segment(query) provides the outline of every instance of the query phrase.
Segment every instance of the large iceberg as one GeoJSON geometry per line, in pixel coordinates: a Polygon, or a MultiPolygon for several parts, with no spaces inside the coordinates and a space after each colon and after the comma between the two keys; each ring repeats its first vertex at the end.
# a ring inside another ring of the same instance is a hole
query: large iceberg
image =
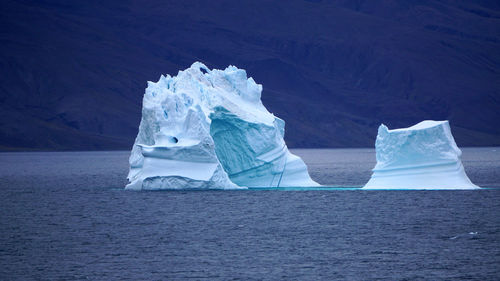
{"type": "Polygon", "coordinates": [[[273,187],[314,186],[319,185],[310,178],[305,163],[298,157],[290,153],[283,139],[285,122],[267,111],[261,101],[262,86],[247,76],[246,71],[231,65],[224,70],[210,70],[203,63],[195,62],[190,68],[179,72],[177,76],[161,76],[157,83],[149,82],[143,100],[142,119],[129,161],[130,167],[127,189],[142,190],[171,189],[229,189],[249,187],[273,187]]]}
{"type": "Polygon", "coordinates": [[[363,188],[367,189],[475,189],[480,187],[473,184],[466,175],[460,159],[461,151],[457,146],[452,135],[448,121],[431,121],[427,120],[408,128],[390,130],[383,124],[379,127],[376,142],[376,155],[377,163],[373,170],[371,178],[363,188]]]}

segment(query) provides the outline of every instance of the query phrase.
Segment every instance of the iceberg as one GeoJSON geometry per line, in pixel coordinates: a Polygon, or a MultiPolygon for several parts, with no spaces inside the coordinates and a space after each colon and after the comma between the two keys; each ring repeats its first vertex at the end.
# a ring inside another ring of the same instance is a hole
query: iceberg
{"type": "Polygon", "coordinates": [[[375,145],[377,162],[370,179],[364,187],[366,189],[475,189],[479,188],[470,181],[465,172],[460,157],[462,152],[457,146],[451,132],[449,121],[436,121],[426,120],[408,128],[390,130],[383,124],[379,127],[375,145]]]}
{"type": "Polygon", "coordinates": [[[305,187],[319,185],[310,178],[305,163],[298,157],[289,152],[284,140],[284,132],[285,122],[272,114],[265,108],[261,101],[262,86],[256,83],[252,78],[248,78],[245,70],[230,65],[225,70],[209,69],[201,62],[194,62],[192,66],[173,77],[162,75],[157,83],[149,82],[144,95],[141,121],[136,139],[129,160],[130,167],[126,189],[139,190],[184,189],[233,189],[251,187],[305,187]]]}

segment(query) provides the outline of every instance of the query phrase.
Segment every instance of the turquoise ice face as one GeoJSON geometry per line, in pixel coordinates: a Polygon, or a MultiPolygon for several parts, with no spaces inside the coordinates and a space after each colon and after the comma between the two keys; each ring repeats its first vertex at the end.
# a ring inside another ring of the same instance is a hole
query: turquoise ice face
{"type": "Polygon", "coordinates": [[[309,176],[306,165],[300,158],[293,155],[289,152],[283,139],[284,133],[284,122],[277,117],[271,124],[249,122],[218,105],[210,115],[211,123],[210,132],[215,144],[215,150],[219,160],[232,181],[240,186],[255,187],[313,186],[317,185],[309,176]]]}

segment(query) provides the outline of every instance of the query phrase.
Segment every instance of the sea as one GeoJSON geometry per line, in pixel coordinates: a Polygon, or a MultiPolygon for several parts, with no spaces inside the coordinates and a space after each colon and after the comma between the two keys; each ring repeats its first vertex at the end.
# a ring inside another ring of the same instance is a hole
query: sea
{"type": "Polygon", "coordinates": [[[312,178],[326,187],[311,189],[303,188],[272,190],[218,191],[165,191],[147,192],[125,191],[129,151],[91,152],[30,152],[0,153],[0,280],[315,280],[500,280],[500,147],[484,147],[480,148],[463,148],[462,161],[469,178],[484,189],[467,191],[453,190],[414,191],[394,190],[360,190],[370,177],[375,161],[374,149],[295,149],[291,151],[302,157],[307,164],[312,178]]]}

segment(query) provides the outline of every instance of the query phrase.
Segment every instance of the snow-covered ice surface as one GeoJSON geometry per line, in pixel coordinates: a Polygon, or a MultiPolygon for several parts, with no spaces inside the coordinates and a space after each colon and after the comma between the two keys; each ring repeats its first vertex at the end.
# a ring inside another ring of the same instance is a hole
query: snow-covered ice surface
{"type": "Polygon", "coordinates": [[[177,76],[161,76],[157,83],[149,82],[143,100],[142,117],[137,137],[129,160],[130,166],[127,189],[141,190],[170,189],[229,189],[249,187],[269,187],[318,186],[310,177],[305,163],[298,157],[290,153],[283,139],[285,122],[267,111],[261,101],[262,86],[258,84],[243,70],[231,65],[224,70],[211,70],[201,63],[195,62],[190,68],[179,72],[177,76]]]}
{"type": "Polygon", "coordinates": [[[367,189],[475,189],[480,188],[471,182],[465,173],[460,157],[462,153],[454,141],[448,121],[434,121],[426,120],[408,128],[390,130],[383,124],[379,127],[376,142],[376,155],[377,163],[373,170],[371,178],[363,188],[367,189]]]}

